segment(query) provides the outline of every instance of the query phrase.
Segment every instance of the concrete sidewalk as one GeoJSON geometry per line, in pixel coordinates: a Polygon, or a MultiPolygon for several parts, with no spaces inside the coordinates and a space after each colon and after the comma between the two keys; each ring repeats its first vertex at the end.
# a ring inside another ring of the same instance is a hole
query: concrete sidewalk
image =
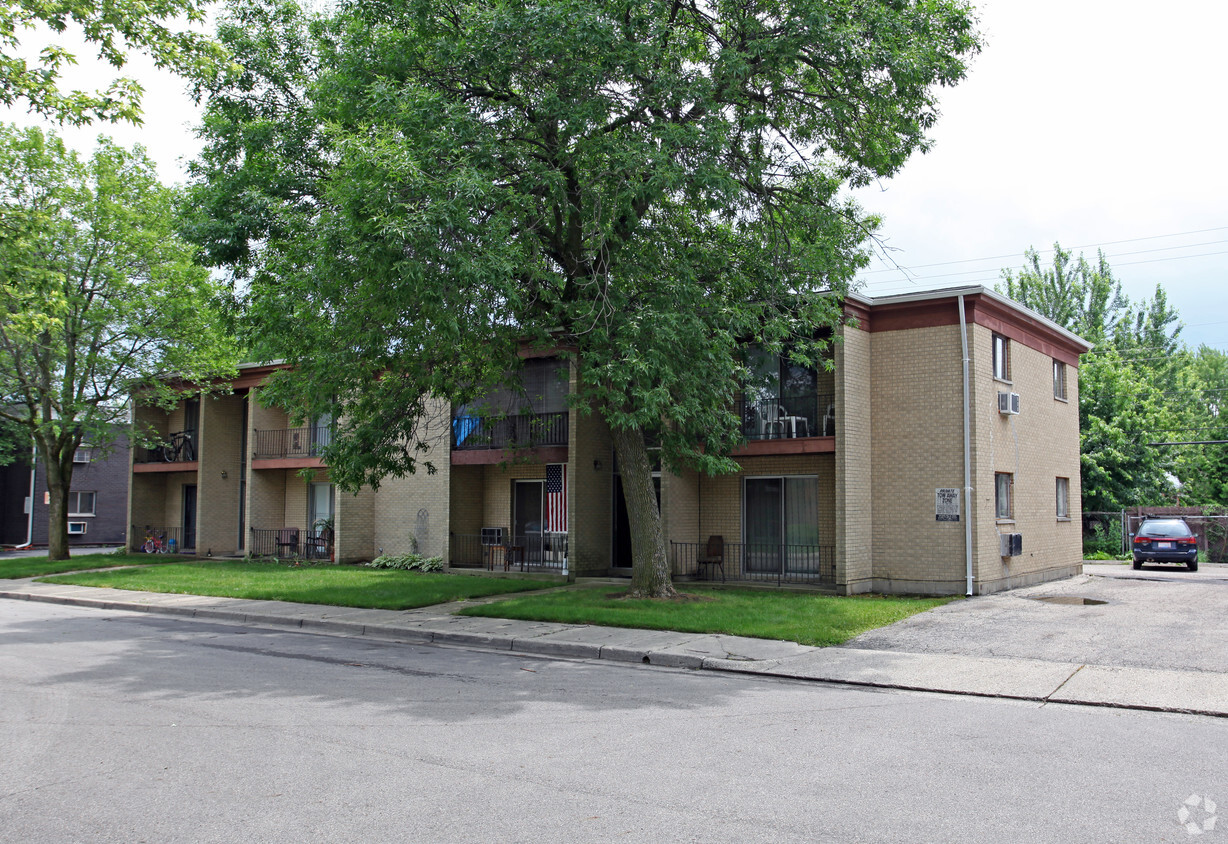
{"type": "Polygon", "coordinates": [[[838,647],[816,648],[788,642],[743,637],[457,616],[452,613],[468,604],[456,603],[403,611],[347,608],[321,605],[165,594],[39,583],[28,580],[0,580],[0,598],[38,601],[104,609],[157,613],[212,620],[232,621],[405,642],[482,647],[535,655],[610,660],[868,686],[1040,701],[1199,714],[1228,717],[1228,674],[1202,671],[1173,671],[1022,659],[899,652],[838,647]]]}

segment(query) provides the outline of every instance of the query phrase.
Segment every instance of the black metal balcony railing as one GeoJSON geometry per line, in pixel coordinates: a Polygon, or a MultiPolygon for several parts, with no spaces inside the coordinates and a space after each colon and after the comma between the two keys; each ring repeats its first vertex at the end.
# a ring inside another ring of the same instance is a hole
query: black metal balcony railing
{"type": "Polygon", "coordinates": [[[452,424],[453,448],[458,450],[527,448],[568,444],[568,411],[559,412],[498,417],[485,417],[474,415],[463,415],[455,417],[452,424]]]}
{"type": "Polygon", "coordinates": [[[168,434],[165,440],[157,446],[150,448],[138,447],[134,455],[134,463],[158,463],[162,462],[171,463],[196,461],[198,455],[196,431],[182,431],[168,434]]]}
{"type": "Polygon", "coordinates": [[[183,551],[182,534],[180,527],[144,526],[131,525],[128,537],[128,545],[130,550],[137,553],[179,553],[183,551]]]}
{"type": "Polygon", "coordinates": [[[258,459],[319,457],[324,447],[331,445],[333,430],[327,426],[287,429],[265,430],[255,430],[255,442],[254,457],[258,459]]]}
{"type": "Polygon", "coordinates": [[[501,544],[483,544],[481,535],[451,535],[449,565],[460,568],[484,568],[490,570],[541,571],[563,573],[567,567],[568,537],[566,533],[545,532],[514,536],[506,536],[501,544]]]}
{"type": "Polygon", "coordinates": [[[806,437],[835,436],[835,414],[834,393],[811,395],[784,396],[753,399],[749,396],[738,403],[743,425],[743,434],[749,440],[755,440],[806,437]]]}
{"type": "MultiPolygon", "coordinates": [[[[726,580],[785,583],[835,583],[835,563],[834,546],[727,542],[724,545],[723,568],[726,580]]],[[[706,553],[707,543],[670,542],[673,571],[681,575],[701,576],[698,558],[706,553]]],[[[714,576],[720,573],[709,568],[701,574],[705,576],[714,576]]]]}
{"type": "Polygon", "coordinates": [[[327,529],[317,530],[294,528],[254,528],[250,528],[251,537],[249,551],[253,557],[266,557],[305,560],[330,560],[333,549],[333,533],[327,529]]]}

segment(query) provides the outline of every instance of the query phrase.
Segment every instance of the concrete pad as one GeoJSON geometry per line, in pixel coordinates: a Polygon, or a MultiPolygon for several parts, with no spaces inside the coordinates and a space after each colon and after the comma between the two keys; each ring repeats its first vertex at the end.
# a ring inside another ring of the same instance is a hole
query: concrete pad
{"type": "Polygon", "coordinates": [[[1228,716],[1228,675],[1209,672],[1175,671],[1086,665],[1050,697],[1055,702],[1091,704],[1228,716]]]}
{"type": "Polygon", "coordinates": [[[688,634],[687,639],[673,646],[655,649],[646,654],[649,664],[696,668],[705,667],[706,661],[711,660],[749,665],[766,660],[782,659],[809,653],[815,649],[791,642],[712,634],[688,634]]]}
{"type": "Polygon", "coordinates": [[[1045,700],[1081,667],[1076,664],[1047,662],[1034,660],[903,653],[843,648],[826,648],[792,658],[750,663],[712,662],[708,667],[778,676],[885,687],[1038,700],[1045,700]]]}

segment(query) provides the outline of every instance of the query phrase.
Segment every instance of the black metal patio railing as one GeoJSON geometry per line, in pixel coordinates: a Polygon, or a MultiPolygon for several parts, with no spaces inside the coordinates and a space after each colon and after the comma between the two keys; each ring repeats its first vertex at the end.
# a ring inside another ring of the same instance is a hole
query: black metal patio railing
{"type": "Polygon", "coordinates": [[[324,447],[331,444],[333,433],[331,427],[323,426],[287,429],[255,430],[254,455],[255,459],[298,458],[319,457],[324,447]]]}
{"type": "Polygon", "coordinates": [[[568,411],[559,412],[495,417],[485,417],[477,415],[462,415],[454,418],[452,424],[453,449],[460,450],[527,448],[568,444],[568,411]]]}
{"type": "Polygon", "coordinates": [[[753,399],[747,397],[739,402],[739,412],[743,422],[743,433],[747,440],[779,439],[783,438],[835,436],[835,413],[834,394],[815,394],[811,395],[768,397],[753,399]]]}
{"type": "Polygon", "coordinates": [[[135,553],[180,553],[184,550],[182,544],[182,532],[180,527],[174,527],[143,525],[130,525],[130,530],[128,536],[128,548],[135,553]]]}
{"type": "Polygon", "coordinates": [[[168,463],[189,462],[197,460],[198,453],[196,431],[181,431],[168,434],[163,442],[153,447],[139,447],[135,449],[134,462],[139,464],[164,462],[168,463]]]}
{"type": "Polygon", "coordinates": [[[297,528],[253,528],[249,529],[251,536],[247,552],[254,557],[262,557],[305,560],[330,560],[333,550],[333,535],[328,529],[316,530],[297,528]]]}
{"type": "MultiPolygon", "coordinates": [[[[723,567],[725,579],[731,581],[808,584],[835,582],[835,561],[834,546],[725,542],[724,547],[723,567]]],[[[708,565],[702,574],[697,560],[707,552],[707,543],[670,542],[673,571],[678,575],[719,577],[719,571],[708,565]]]]}
{"type": "Polygon", "coordinates": [[[503,536],[501,542],[484,544],[481,535],[451,535],[449,565],[458,568],[481,568],[500,571],[545,572],[561,573],[567,570],[568,537],[566,533],[547,532],[513,536],[503,536]]]}

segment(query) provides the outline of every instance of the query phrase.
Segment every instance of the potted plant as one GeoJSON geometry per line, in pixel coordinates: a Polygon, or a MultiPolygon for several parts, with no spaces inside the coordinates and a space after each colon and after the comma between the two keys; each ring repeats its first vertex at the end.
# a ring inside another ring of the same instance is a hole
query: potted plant
{"type": "Polygon", "coordinates": [[[318,518],[312,525],[319,547],[327,549],[330,562],[335,562],[334,536],[335,532],[335,515],[331,515],[318,518]]]}

